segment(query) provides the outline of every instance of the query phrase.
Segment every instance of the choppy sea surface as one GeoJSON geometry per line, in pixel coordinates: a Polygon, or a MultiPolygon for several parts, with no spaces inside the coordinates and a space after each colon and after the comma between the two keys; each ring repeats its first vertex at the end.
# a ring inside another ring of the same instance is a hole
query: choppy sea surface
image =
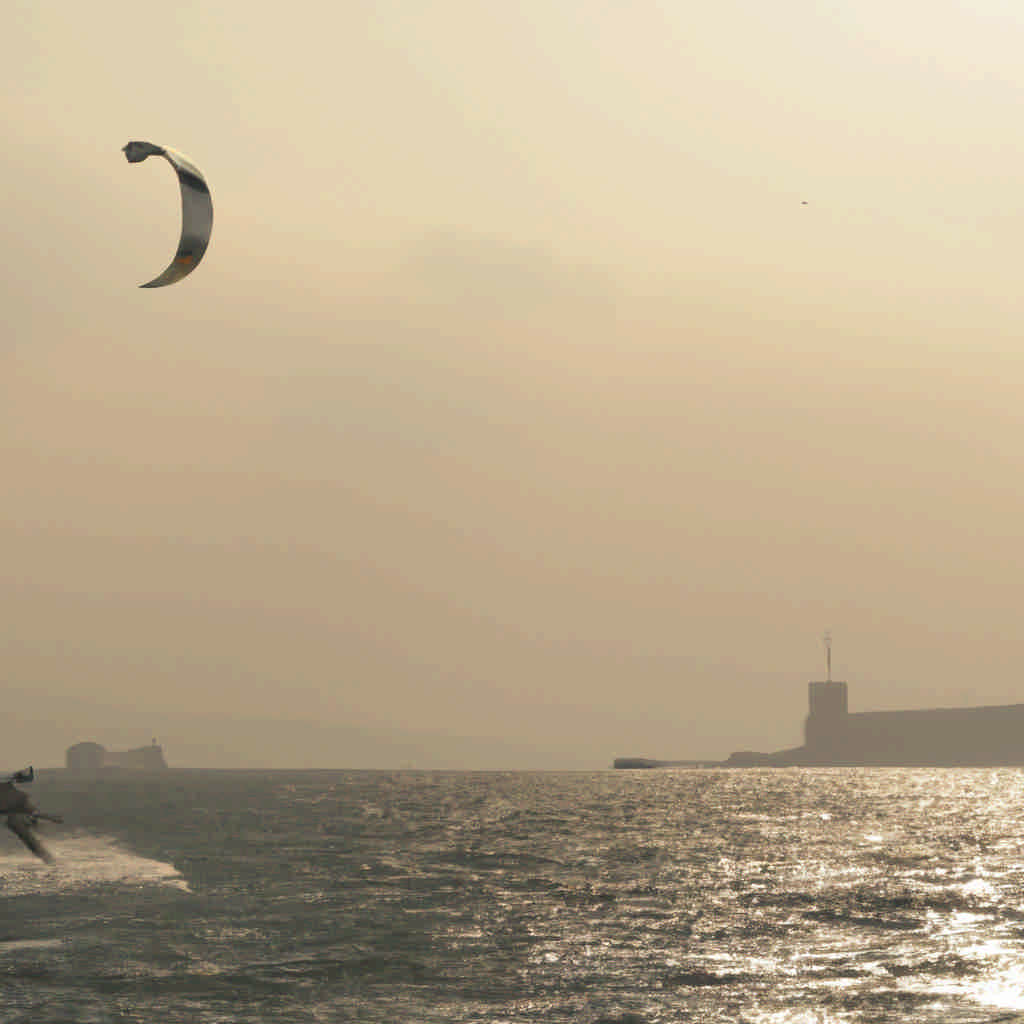
{"type": "Polygon", "coordinates": [[[0,1022],[197,1022],[441,1022],[653,1024],[682,1021],[817,1024],[872,1021],[957,1024],[1024,1020],[1024,771],[967,769],[751,770],[567,773],[326,772],[322,773],[180,773],[91,784],[54,774],[27,787],[44,809],[67,816],[43,834],[57,861],[52,868],[31,857],[12,835],[0,839],[0,1022]]]}

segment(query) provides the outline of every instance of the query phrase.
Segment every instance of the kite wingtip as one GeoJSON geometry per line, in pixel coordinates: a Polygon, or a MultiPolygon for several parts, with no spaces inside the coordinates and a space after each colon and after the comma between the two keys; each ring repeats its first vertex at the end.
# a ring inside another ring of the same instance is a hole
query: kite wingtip
{"type": "Polygon", "coordinates": [[[141,162],[151,155],[164,155],[165,150],[161,147],[145,141],[133,141],[128,142],[122,149],[129,163],[141,162]]]}

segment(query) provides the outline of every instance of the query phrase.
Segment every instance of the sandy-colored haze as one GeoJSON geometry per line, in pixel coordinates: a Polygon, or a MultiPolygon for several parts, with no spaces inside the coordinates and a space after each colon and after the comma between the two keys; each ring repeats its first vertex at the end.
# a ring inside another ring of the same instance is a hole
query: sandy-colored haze
{"type": "Polygon", "coordinates": [[[68,743],[92,738],[116,748],[162,739],[171,762],[213,766],[603,767],[617,754],[705,758],[799,743],[808,679],[822,676],[821,631],[834,630],[834,674],[851,682],[851,710],[1024,701],[1024,647],[1015,641],[1024,592],[1024,301],[1022,297],[1024,13],[1008,0],[603,3],[578,0],[361,0],[292,4],[15,0],[0,39],[4,274],[0,278],[0,525],[4,766],[59,764],[68,743]],[[155,292],[136,289],[165,266],[177,236],[176,183],[163,160],[128,166],[119,148],[134,137],[180,148],[206,170],[215,203],[214,237],[202,267],[184,283],[155,292]]]}

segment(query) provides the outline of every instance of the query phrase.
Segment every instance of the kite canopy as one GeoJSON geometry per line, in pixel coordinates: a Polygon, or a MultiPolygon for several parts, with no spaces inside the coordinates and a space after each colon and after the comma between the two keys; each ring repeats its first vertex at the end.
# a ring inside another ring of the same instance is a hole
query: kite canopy
{"type": "Polygon", "coordinates": [[[213,212],[209,189],[201,172],[188,158],[175,150],[140,141],[132,141],[123,147],[127,160],[132,163],[141,162],[151,155],[164,156],[176,171],[180,186],[182,205],[182,229],[177,251],[169,266],[157,277],[139,287],[154,288],[172,284],[184,278],[197,267],[207,248],[212,230],[213,212]]]}

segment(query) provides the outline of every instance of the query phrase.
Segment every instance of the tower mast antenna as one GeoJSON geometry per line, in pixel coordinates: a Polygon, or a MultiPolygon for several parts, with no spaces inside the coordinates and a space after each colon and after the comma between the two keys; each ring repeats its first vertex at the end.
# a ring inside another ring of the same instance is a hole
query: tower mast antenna
{"type": "Polygon", "coordinates": [[[831,648],[832,640],[830,631],[826,630],[824,634],[824,641],[826,656],[827,681],[831,683],[831,648]]]}

